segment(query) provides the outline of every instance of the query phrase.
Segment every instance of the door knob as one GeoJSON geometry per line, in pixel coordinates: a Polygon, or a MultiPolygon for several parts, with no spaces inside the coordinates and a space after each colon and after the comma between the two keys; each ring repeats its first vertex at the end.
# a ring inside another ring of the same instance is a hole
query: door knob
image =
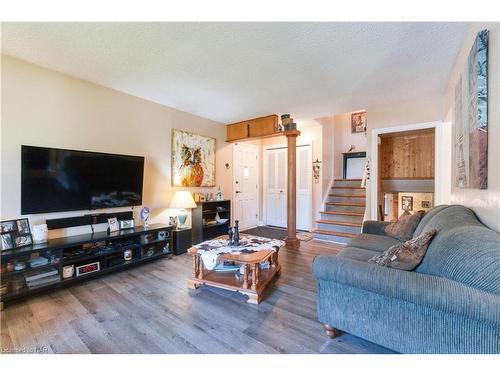
{"type": "Polygon", "coordinates": [[[280,190],[280,193],[283,193],[283,190],[280,190]]]}
{"type": "Polygon", "coordinates": [[[237,190],[234,192],[237,193],[237,194],[242,192],[237,190]]]}

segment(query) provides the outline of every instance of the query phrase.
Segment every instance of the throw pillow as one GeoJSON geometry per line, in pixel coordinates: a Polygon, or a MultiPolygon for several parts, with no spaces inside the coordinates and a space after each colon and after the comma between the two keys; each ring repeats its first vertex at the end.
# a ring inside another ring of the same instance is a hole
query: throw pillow
{"type": "Polygon", "coordinates": [[[415,238],[403,243],[397,244],[392,246],[382,254],[372,257],[368,262],[387,267],[410,271],[415,269],[421,262],[431,241],[437,233],[437,229],[432,229],[415,238]]]}
{"type": "Polygon", "coordinates": [[[397,239],[401,241],[406,241],[412,238],[413,234],[425,213],[425,211],[419,211],[411,215],[408,211],[405,211],[398,219],[397,221],[388,225],[385,229],[385,234],[389,236],[397,239]]]}

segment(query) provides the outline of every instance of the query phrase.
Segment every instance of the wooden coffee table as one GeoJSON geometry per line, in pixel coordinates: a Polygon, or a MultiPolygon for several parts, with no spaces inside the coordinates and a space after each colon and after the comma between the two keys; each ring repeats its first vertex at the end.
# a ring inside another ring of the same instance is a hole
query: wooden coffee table
{"type": "Polygon", "coordinates": [[[240,278],[239,271],[229,272],[222,272],[210,271],[205,268],[197,247],[191,247],[187,252],[193,256],[193,269],[192,276],[188,282],[188,288],[195,289],[202,285],[206,285],[239,292],[248,296],[248,303],[257,304],[261,302],[263,292],[275,275],[279,275],[281,270],[281,265],[279,264],[278,255],[279,250],[270,249],[257,251],[252,253],[233,254],[229,253],[219,255],[219,261],[230,261],[236,264],[244,266],[244,272],[240,278]],[[261,268],[259,264],[266,261],[270,262],[269,268],[261,268]]]}

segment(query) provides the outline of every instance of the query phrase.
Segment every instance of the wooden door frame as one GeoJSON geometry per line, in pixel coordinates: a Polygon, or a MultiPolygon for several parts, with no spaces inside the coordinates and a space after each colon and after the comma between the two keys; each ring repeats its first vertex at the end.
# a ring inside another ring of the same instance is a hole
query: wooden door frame
{"type": "Polygon", "coordinates": [[[372,129],[371,131],[370,148],[370,182],[369,186],[370,192],[370,220],[378,220],[378,186],[379,182],[378,159],[378,141],[379,135],[384,134],[426,129],[435,129],[435,144],[434,187],[434,201],[436,206],[441,201],[439,185],[441,174],[439,160],[441,156],[441,149],[440,144],[443,139],[443,135],[440,130],[443,123],[442,121],[432,122],[411,124],[385,128],[372,129]]]}
{"type": "MultiPolygon", "coordinates": [[[[263,148],[262,157],[263,161],[262,174],[263,185],[262,190],[262,204],[263,208],[262,223],[267,226],[267,168],[268,168],[266,155],[265,154],[266,151],[274,149],[288,149],[286,142],[282,144],[266,145],[263,148]]],[[[309,182],[310,200],[311,217],[310,230],[312,230],[313,226],[313,222],[315,217],[312,211],[313,209],[313,193],[312,176],[310,176],[309,182]]],[[[312,165],[313,149],[313,141],[309,142],[305,142],[297,144],[297,148],[302,147],[308,147],[311,159],[310,161],[312,165]]]]}
{"type": "MultiPolygon", "coordinates": [[[[232,198],[233,204],[231,204],[231,216],[234,225],[234,216],[236,201],[236,189],[234,189],[235,174],[235,157],[234,159],[235,147],[239,144],[245,146],[249,146],[256,149],[257,159],[256,165],[257,173],[257,192],[256,196],[257,210],[257,214],[259,217],[260,198],[259,190],[260,190],[259,182],[260,168],[260,163],[259,156],[260,146],[252,144],[246,144],[243,142],[233,142],[232,145],[232,156],[231,154],[233,168],[232,173],[232,179],[231,183],[232,189],[232,198]]],[[[259,225],[260,221],[258,216],[257,219],[257,226],[259,225]]],[[[247,229],[252,229],[250,228],[244,228],[247,229]]]]}

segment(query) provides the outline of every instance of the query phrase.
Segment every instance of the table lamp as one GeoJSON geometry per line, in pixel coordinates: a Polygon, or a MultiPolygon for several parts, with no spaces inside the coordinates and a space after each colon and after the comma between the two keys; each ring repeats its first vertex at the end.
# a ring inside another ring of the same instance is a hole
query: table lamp
{"type": "Polygon", "coordinates": [[[178,216],[179,223],[179,227],[184,227],[186,222],[187,217],[187,213],[186,209],[192,208],[196,208],[197,206],[193,198],[191,193],[188,191],[176,191],[174,195],[173,199],[170,205],[170,208],[175,209],[179,209],[181,210],[178,216]]]}

